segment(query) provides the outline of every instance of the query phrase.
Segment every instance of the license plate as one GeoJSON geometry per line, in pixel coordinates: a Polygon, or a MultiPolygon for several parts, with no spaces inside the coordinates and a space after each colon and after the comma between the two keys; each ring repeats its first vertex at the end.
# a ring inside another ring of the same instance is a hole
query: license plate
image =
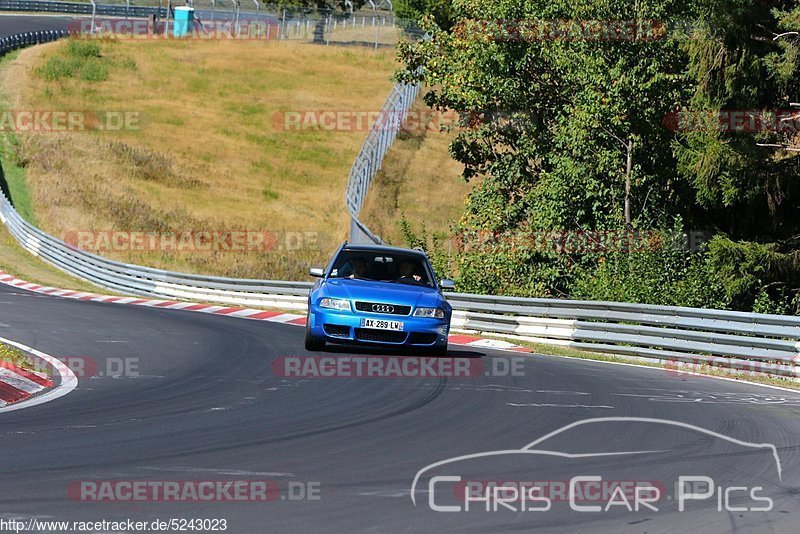
{"type": "Polygon", "coordinates": [[[363,318],[362,317],[360,326],[363,328],[367,328],[398,331],[403,331],[403,322],[399,321],[393,321],[377,319],[363,318]]]}

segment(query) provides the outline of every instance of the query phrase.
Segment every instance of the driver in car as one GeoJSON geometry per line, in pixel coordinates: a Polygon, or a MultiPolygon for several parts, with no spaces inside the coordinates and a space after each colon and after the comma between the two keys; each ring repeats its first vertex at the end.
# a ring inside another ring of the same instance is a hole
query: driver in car
{"type": "Polygon", "coordinates": [[[399,263],[398,270],[399,276],[398,281],[405,282],[421,282],[422,278],[418,275],[414,273],[414,266],[410,260],[404,260],[399,263]]]}
{"type": "Polygon", "coordinates": [[[350,278],[365,278],[367,274],[367,262],[362,258],[355,258],[352,263],[353,272],[350,276],[350,278]]]}

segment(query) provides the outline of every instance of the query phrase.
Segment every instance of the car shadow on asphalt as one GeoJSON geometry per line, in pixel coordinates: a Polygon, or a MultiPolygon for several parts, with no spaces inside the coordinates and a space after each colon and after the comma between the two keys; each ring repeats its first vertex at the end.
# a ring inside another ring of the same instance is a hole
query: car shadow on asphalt
{"type": "Polygon", "coordinates": [[[446,358],[474,358],[478,359],[487,355],[486,353],[474,350],[455,349],[450,348],[445,356],[428,354],[423,350],[412,348],[401,349],[390,347],[371,347],[340,345],[328,344],[322,352],[329,354],[334,354],[346,356],[350,355],[369,356],[378,356],[383,357],[390,356],[413,357],[446,358]]]}

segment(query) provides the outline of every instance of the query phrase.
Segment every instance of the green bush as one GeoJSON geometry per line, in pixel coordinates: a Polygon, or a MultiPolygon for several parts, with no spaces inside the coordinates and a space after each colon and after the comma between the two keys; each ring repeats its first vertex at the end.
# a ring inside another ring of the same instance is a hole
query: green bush
{"type": "Polygon", "coordinates": [[[800,251],[794,250],[792,243],[761,243],[741,241],[734,241],[723,235],[717,235],[709,242],[709,260],[718,278],[723,285],[728,299],[735,309],[746,309],[761,310],[765,313],[798,313],[796,293],[800,287],[800,251]]]}
{"type": "Polygon", "coordinates": [[[729,305],[723,286],[707,259],[706,253],[702,251],[693,252],[676,248],[665,248],[660,250],[634,253],[616,253],[600,258],[594,267],[585,269],[576,277],[571,293],[572,298],[590,300],[601,300],[650,304],[722,309],[727,309],[729,305]]]}
{"type": "MultiPolygon", "coordinates": [[[[723,235],[717,235],[698,250],[687,250],[680,218],[672,226],[649,235],[637,252],[594,246],[581,250],[582,241],[579,234],[575,242],[532,238],[550,233],[463,232],[456,237],[429,236],[423,223],[418,234],[403,216],[400,223],[406,246],[425,248],[439,276],[455,278],[458,291],[482,294],[535,297],[550,297],[738,310],[773,314],[800,315],[800,252],[793,241],[778,243],[735,242],[723,235]]],[[[554,238],[564,235],[575,237],[579,232],[553,231],[554,238]]],[[[624,231],[619,230],[610,235],[625,236],[624,231]]]]}
{"type": "Polygon", "coordinates": [[[71,57],[87,59],[88,58],[99,58],[101,55],[100,46],[96,42],[85,40],[77,40],[73,39],[68,42],[66,50],[66,54],[71,57]]]}
{"type": "Polygon", "coordinates": [[[758,313],[788,315],[796,314],[798,303],[798,296],[796,292],[792,292],[785,287],[765,287],[760,290],[756,296],[752,307],[752,311],[758,313]]]}
{"type": "Polygon", "coordinates": [[[80,67],[79,63],[73,60],[57,56],[53,56],[48,59],[44,66],[40,67],[37,71],[38,75],[49,81],[53,81],[67,78],[71,78],[80,67]]]}
{"type": "Polygon", "coordinates": [[[265,200],[269,201],[273,200],[277,200],[279,198],[279,194],[270,188],[269,187],[265,187],[263,191],[263,195],[265,200]]]}
{"type": "Polygon", "coordinates": [[[85,81],[96,82],[104,81],[108,79],[109,73],[108,65],[97,60],[90,60],[85,62],[80,71],[80,78],[85,81]]]}
{"type": "Polygon", "coordinates": [[[65,49],[48,58],[45,64],[36,71],[38,75],[48,81],[54,81],[77,77],[82,80],[90,82],[99,82],[108,79],[110,59],[101,57],[101,49],[98,43],[92,41],[70,40],[65,49]]]}
{"type": "Polygon", "coordinates": [[[125,57],[120,63],[121,67],[127,70],[134,71],[136,71],[138,67],[136,63],[132,58],[128,57],[125,57]]]}

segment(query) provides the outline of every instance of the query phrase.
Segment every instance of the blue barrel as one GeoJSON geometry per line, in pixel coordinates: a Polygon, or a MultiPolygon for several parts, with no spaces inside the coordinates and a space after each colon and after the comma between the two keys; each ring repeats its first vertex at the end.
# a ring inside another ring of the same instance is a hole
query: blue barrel
{"type": "Polygon", "coordinates": [[[194,8],[187,6],[174,7],[174,19],[173,36],[177,38],[182,37],[190,33],[193,27],[194,15],[194,8]]]}

